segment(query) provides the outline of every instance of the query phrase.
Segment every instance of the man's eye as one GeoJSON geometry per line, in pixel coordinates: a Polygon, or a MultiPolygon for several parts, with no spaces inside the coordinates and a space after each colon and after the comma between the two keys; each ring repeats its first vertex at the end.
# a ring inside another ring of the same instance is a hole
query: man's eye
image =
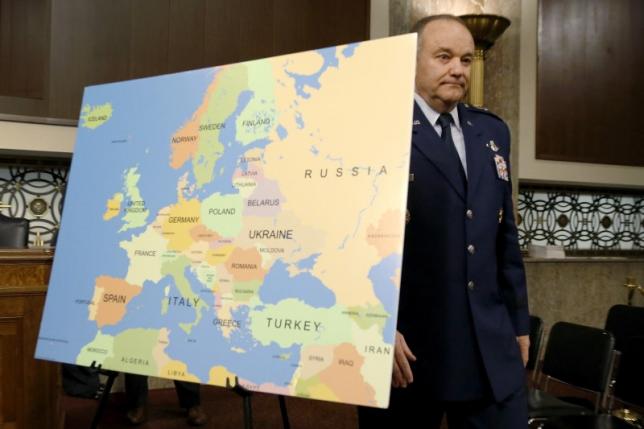
{"type": "Polygon", "coordinates": [[[470,58],[464,58],[460,61],[462,61],[462,63],[466,65],[470,65],[472,63],[472,59],[470,58]]]}

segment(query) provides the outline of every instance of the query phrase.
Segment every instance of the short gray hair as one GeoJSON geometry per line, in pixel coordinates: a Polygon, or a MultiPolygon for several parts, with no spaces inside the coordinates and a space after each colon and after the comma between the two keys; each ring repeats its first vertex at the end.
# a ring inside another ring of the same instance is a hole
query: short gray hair
{"type": "Polygon", "coordinates": [[[438,14],[434,15],[430,15],[422,18],[415,22],[411,29],[410,33],[417,33],[418,37],[418,50],[420,50],[421,44],[421,37],[422,33],[427,25],[431,22],[435,21],[444,20],[456,22],[462,25],[467,31],[471,33],[464,20],[457,16],[450,14],[438,14]]]}

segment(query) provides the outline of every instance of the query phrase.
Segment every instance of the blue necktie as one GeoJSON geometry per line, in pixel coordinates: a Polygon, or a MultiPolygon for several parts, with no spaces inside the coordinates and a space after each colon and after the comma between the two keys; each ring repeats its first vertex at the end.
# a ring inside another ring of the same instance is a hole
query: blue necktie
{"type": "Polygon", "coordinates": [[[442,113],[439,117],[437,122],[441,127],[441,139],[452,159],[452,161],[456,162],[458,166],[458,170],[464,182],[466,182],[466,177],[461,160],[456,149],[451,133],[451,125],[454,121],[452,116],[448,113],[442,113]]]}

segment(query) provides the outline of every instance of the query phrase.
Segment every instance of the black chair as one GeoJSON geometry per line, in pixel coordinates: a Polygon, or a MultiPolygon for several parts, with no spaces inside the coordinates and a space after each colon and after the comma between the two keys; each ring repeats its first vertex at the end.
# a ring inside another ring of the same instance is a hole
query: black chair
{"type": "Polygon", "coordinates": [[[530,340],[529,357],[528,361],[526,365],[526,369],[534,371],[533,376],[533,381],[535,378],[537,365],[543,337],[544,326],[543,321],[540,317],[532,315],[530,317],[530,329],[529,336],[530,340]]]}
{"type": "MultiPolygon", "coordinates": [[[[605,329],[614,335],[616,342],[616,350],[621,353],[628,342],[633,338],[640,337],[644,337],[644,308],[619,304],[612,306],[609,311],[606,320],[605,329]]],[[[619,388],[623,390],[625,385],[628,385],[631,381],[622,377],[619,388]]],[[[630,358],[627,355],[626,360],[627,367],[630,358]]],[[[621,367],[621,361],[618,366],[618,371],[617,375],[619,376],[619,367],[621,367]]],[[[616,379],[612,383],[614,384],[618,383],[616,379]]],[[[616,391],[615,396],[619,396],[616,391]]],[[[644,379],[641,380],[644,384],[644,379]]]]}
{"type": "Polygon", "coordinates": [[[22,218],[12,218],[0,214],[0,248],[28,248],[29,224],[29,220],[22,218]]]}
{"type": "MultiPolygon", "coordinates": [[[[642,386],[644,379],[644,337],[630,337],[622,343],[623,349],[615,386],[615,397],[627,407],[637,406],[644,407],[644,390],[642,386]]],[[[641,416],[630,424],[619,418],[606,414],[595,416],[566,416],[552,418],[539,427],[546,429],[630,429],[644,427],[644,420],[641,416]]],[[[638,417],[631,413],[630,418],[638,417]]]]}
{"type": "MultiPolygon", "coordinates": [[[[644,409],[644,336],[638,337],[631,337],[624,340],[620,362],[615,384],[614,397],[627,408],[636,406],[644,409]]],[[[644,420],[640,415],[640,424],[644,427],[644,420]]]]}
{"type": "Polygon", "coordinates": [[[528,406],[529,422],[531,427],[541,427],[542,423],[555,416],[578,415],[594,415],[598,413],[605,402],[610,382],[614,360],[614,337],[606,330],[565,322],[558,322],[552,327],[544,355],[541,373],[546,378],[543,390],[535,389],[528,391],[528,406]],[[558,398],[546,392],[550,378],[596,394],[596,400],[594,406],[587,407],[558,398]]]}
{"type": "Polygon", "coordinates": [[[644,307],[639,307],[624,305],[613,305],[610,309],[606,320],[605,329],[613,334],[616,342],[615,347],[617,351],[622,351],[623,345],[628,338],[644,336],[644,307]]]}
{"type": "Polygon", "coordinates": [[[558,417],[544,423],[539,426],[540,429],[637,429],[637,427],[627,423],[610,415],[602,414],[603,415],[591,416],[566,416],[558,417]]]}

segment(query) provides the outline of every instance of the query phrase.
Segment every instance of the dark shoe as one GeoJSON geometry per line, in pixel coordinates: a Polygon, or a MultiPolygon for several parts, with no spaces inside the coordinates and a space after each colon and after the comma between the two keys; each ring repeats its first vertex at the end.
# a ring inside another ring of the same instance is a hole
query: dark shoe
{"type": "Polygon", "coordinates": [[[128,422],[132,425],[139,425],[143,423],[147,420],[147,410],[146,406],[140,406],[135,408],[128,411],[126,415],[128,422]]]}
{"type": "Polygon", "coordinates": [[[94,399],[96,400],[100,400],[105,392],[106,385],[103,383],[99,383],[98,387],[94,395],[94,399]]]}
{"type": "Polygon", "coordinates": [[[204,425],[207,421],[208,417],[202,409],[201,406],[197,405],[189,408],[188,411],[187,421],[189,425],[194,426],[200,426],[204,425]]]}

